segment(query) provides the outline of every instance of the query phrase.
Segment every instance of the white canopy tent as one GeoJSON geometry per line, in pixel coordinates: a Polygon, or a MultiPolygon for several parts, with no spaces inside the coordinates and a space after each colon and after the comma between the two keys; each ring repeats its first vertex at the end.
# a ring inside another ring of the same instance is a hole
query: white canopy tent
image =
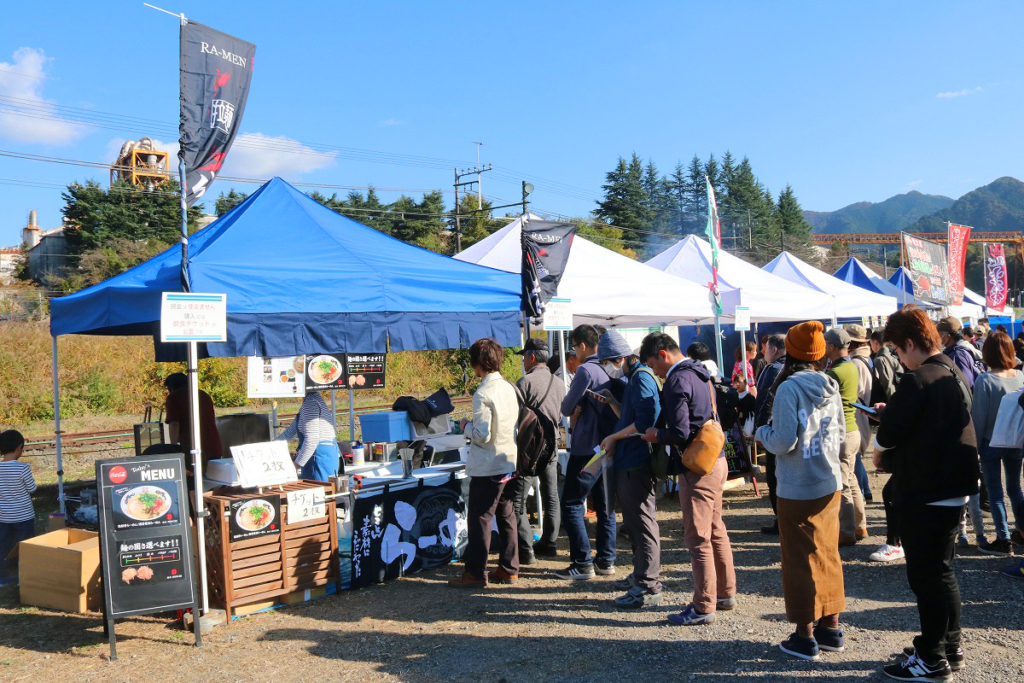
{"type": "MultiPolygon", "coordinates": [[[[1007,305],[1002,309],[997,309],[986,306],[986,299],[984,295],[981,295],[965,287],[964,290],[964,306],[970,304],[982,309],[983,313],[974,317],[1006,317],[1015,318],[1015,312],[1012,306],[1007,305]]],[[[951,313],[951,315],[956,315],[956,313],[951,313]]],[[[968,317],[966,313],[964,317],[968,317]]]]}
{"type": "MultiPolygon", "coordinates": [[[[723,304],[723,318],[731,320],[737,306],[749,307],[751,320],[757,322],[787,321],[829,318],[833,317],[833,300],[831,296],[773,275],[723,250],[719,252],[718,276],[723,304]]],[[[712,277],[712,262],[711,245],[707,241],[691,235],[649,260],[646,265],[698,284],[709,283],[712,277]]]]}
{"type": "MultiPolygon", "coordinates": [[[[571,299],[574,322],[578,324],[600,324],[610,327],[633,327],[693,324],[713,316],[708,288],[667,274],[600,246],[576,235],[558,290],[558,296],[571,299]]],[[[538,215],[528,213],[490,236],[457,254],[453,258],[517,274],[521,268],[521,233],[523,220],[542,220],[538,215]]]]}
{"type": "Polygon", "coordinates": [[[873,316],[889,315],[897,310],[897,301],[895,297],[876,294],[841,280],[802,261],[788,252],[784,251],[770,263],[764,266],[763,270],[789,281],[829,295],[835,301],[833,318],[838,319],[861,318],[873,316]]]}

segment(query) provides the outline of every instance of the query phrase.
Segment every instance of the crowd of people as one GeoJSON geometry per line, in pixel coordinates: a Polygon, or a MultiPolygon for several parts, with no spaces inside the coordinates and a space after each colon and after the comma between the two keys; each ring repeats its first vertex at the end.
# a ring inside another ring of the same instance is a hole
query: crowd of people
{"type": "MultiPolygon", "coordinates": [[[[1009,556],[1024,542],[1024,495],[1021,490],[1022,449],[989,446],[1003,397],[1024,388],[1024,342],[982,325],[967,333],[957,318],[933,321],[919,308],[906,306],[889,317],[882,331],[854,324],[827,329],[818,321],[801,323],[737,351],[731,379],[739,395],[740,413],[763,455],[773,521],[760,531],[779,538],[786,617],[796,629],[779,647],[790,656],[811,660],[846,647],[841,619],[845,604],[841,548],[868,538],[865,503],[871,499],[864,459],[870,455],[874,470],[891,475],[882,490],[887,540],[870,558],[878,563],[905,560],[909,586],[917,598],[921,631],[899,660],[883,667],[884,674],[896,680],[947,680],[966,662],[960,634],[960,593],[953,567],[958,545],[966,544],[965,524],[970,520],[980,552],[1009,556]],[[988,541],[981,506],[984,487],[996,536],[988,541]]],[[[616,514],[619,510],[632,550],[632,570],[614,581],[616,608],[641,609],[662,604],[661,540],[656,507],[659,475],[675,478],[693,578],[693,597],[681,612],[668,614],[669,623],[684,626],[707,624],[737,605],[737,582],[729,534],[722,516],[724,486],[729,475],[724,451],[704,470],[689,456],[720,418],[715,378],[720,373],[705,344],[693,343],[684,354],[671,335],[651,332],[634,350],[618,332],[583,324],[570,333],[565,368],[550,358],[545,342],[530,338],[522,350],[525,374],[514,386],[499,375],[504,351],[493,339],[478,340],[470,349],[471,368],[482,383],[473,398],[473,416],[461,424],[470,441],[468,535],[464,572],[448,584],[465,589],[518,581],[520,566],[541,557],[557,557],[560,530],[567,537],[569,565],[552,576],[563,581],[584,581],[616,575],[616,514]],[[517,474],[517,431],[525,405],[552,425],[565,424],[568,455],[561,478],[554,440],[533,478],[517,474]],[[544,523],[537,542],[526,511],[526,493],[537,486],[544,523]],[[499,567],[486,572],[493,525],[498,528],[499,567]],[[593,517],[594,548],[585,522],[588,508],[593,517]]],[[[1024,580],[1024,560],[1003,568],[1005,575],[1024,580]]]]}

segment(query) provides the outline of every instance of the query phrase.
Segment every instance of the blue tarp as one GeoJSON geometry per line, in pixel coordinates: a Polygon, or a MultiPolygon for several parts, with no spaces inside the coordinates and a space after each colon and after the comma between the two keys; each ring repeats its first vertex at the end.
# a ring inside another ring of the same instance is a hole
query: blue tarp
{"type": "MultiPolygon", "coordinates": [[[[846,282],[876,293],[895,297],[900,307],[906,304],[913,304],[923,308],[936,308],[934,304],[924,303],[913,297],[912,288],[909,293],[905,293],[899,286],[892,281],[888,281],[880,277],[872,271],[855,257],[850,257],[848,261],[838,270],[833,275],[846,282]]],[[[898,271],[893,277],[898,277],[898,271]]]]}
{"type": "MultiPolygon", "coordinates": [[[[192,292],[226,293],[228,342],[206,344],[207,356],[283,356],[310,353],[430,350],[466,347],[478,338],[492,337],[504,345],[520,345],[520,276],[446,257],[400,241],[326,208],[279,178],[273,178],[227,214],[190,237],[189,266],[192,292]]],[[[176,246],[130,270],[95,286],[52,301],[51,334],[154,335],[158,341],[161,292],[180,291],[180,248],[176,246]]]]}

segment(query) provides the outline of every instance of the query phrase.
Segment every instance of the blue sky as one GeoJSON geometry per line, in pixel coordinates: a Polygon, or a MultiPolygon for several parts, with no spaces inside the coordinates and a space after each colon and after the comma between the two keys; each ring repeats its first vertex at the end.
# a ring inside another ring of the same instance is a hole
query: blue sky
{"type": "MultiPolygon", "coordinates": [[[[957,197],[1002,175],[1024,176],[1020,112],[1024,109],[1019,48],[1024,2],[560,2],[226,2],[157,0],[177,12],[258,45],[253,82],[239,143],[228,157],[225,175],[351,186],[451,190],[452,166],[476,163],[476,141],[483,141],[482,160],[497,169],[484,177],[484,194],[515,202],[523,176],[537,187],[532,201],[541,210],[578,215],[589,211],[615,158],[635,151],[667,172],[680,160],[726,151],[749,156],[757,174],[776,194],[789,182],[806,209],[831,210],[861,200],[877,201],[912,189],[957,197]]],[[[173,144],[177,121],[178,45],[176,21],[135,1],[58,2],[6,4],[0,24],[0,150],[110,164],[122,140],[148,136],[173,144]],[[103,114],[102,125],[79,126],[55,119],[86,110],[103,114]],[[31,101],[35,118],[12,114],[2,97],[31,101]]],[[[106,170],[0,157],[0,245],[15,245],[30,209],[38,209],[43,228],[60,222],[60,187],[74,180],[107,179],[106,170]]],[[[219,180],[210,191],[215,196],[231,186],[219,180]]]]}

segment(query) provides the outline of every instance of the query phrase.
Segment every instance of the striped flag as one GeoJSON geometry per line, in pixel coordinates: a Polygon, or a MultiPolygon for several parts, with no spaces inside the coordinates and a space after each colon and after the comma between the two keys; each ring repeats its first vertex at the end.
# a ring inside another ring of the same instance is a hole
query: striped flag
{"type": "Polygon", "coordinates": [[[709,284],[713,300],[715,314],[720,315],[723,309],[719,290],[717,273],[719,253],[721,242],[721,231],[716,199],[714,189],[706,175],[708,206],[708,219],[706,229],[706,234],[711,245],[712,265],[712,280],[709,284]]]}

